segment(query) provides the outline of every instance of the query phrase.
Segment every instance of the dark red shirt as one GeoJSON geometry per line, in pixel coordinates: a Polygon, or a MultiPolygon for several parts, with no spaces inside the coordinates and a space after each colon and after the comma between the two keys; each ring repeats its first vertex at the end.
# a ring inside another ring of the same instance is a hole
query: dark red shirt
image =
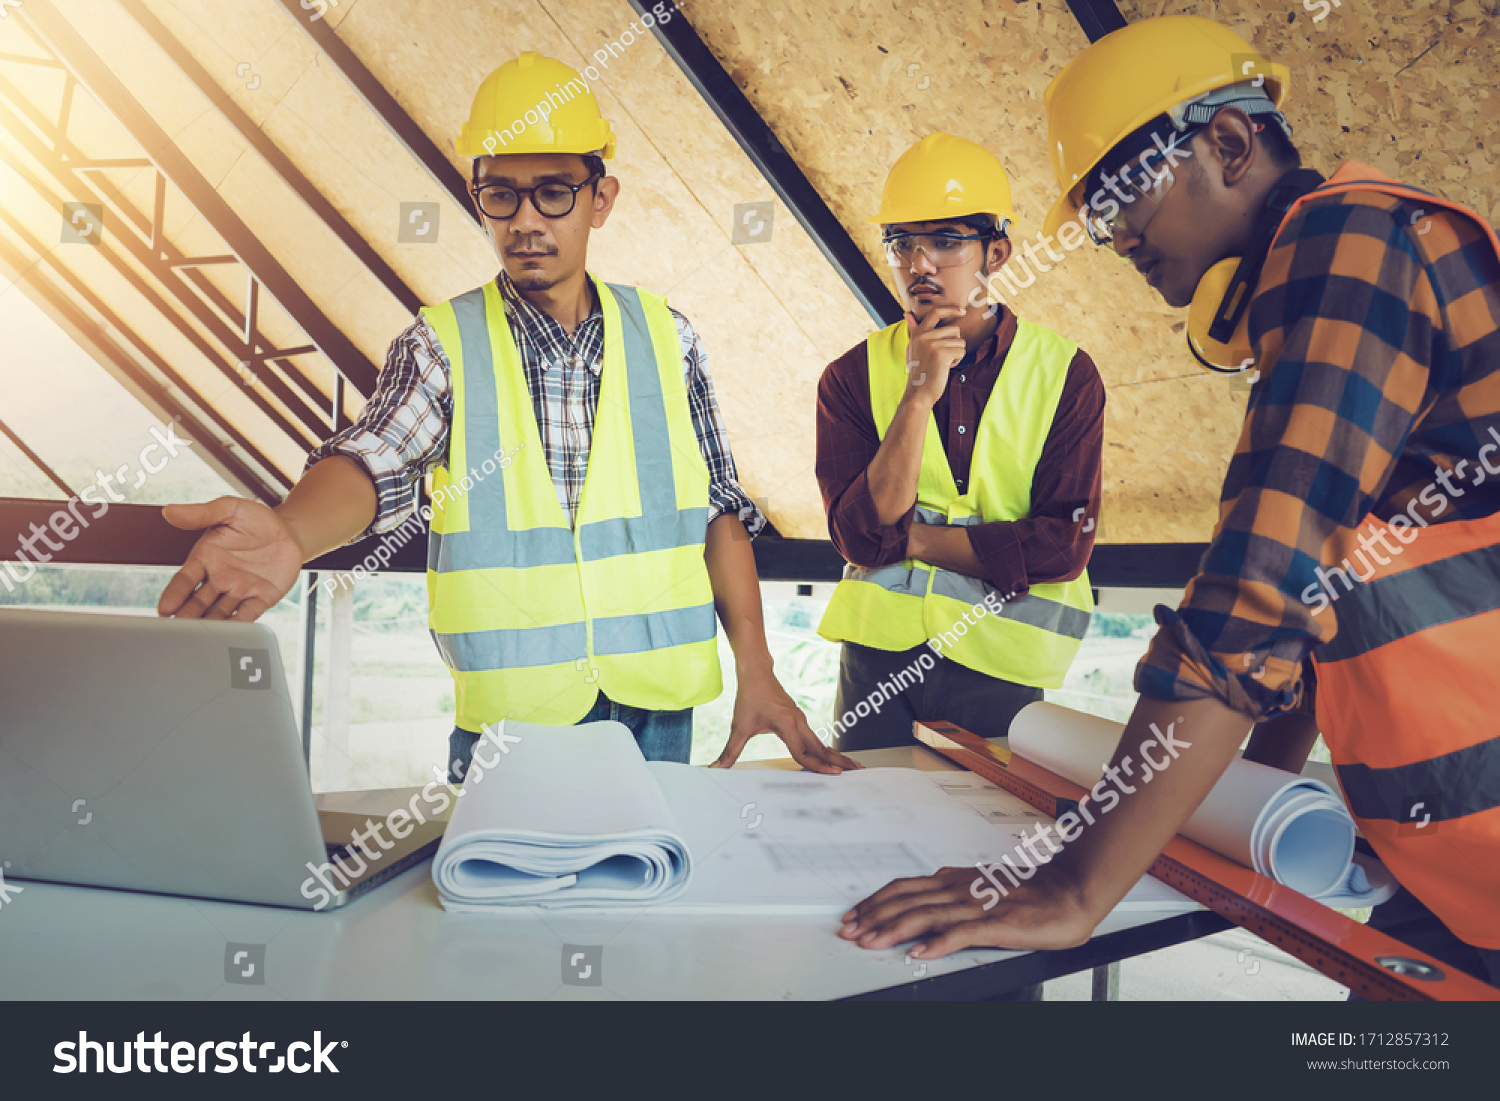
{"type": "MultiPolygon", "coordinates": [[[[1032,478],[1030,515],[1024,519],[977,524],[966,527],[973,550],[985,569],[985,580],[1002,592],[1024,595],[1031,585],[1072,580],[1082,573],[1091,554],[1100,513],[1104,386],[1093,361],[1080,349],[1071,362],[1054,418],[1032,478]]],[[[867,482],[867,469],[881,445],[870,404],[866,343],[862,341],[826,367],[818,387],[816,469],[832,541],[846,560],[867,568],[895,563],[906,557],[907,538],[916,504],[894,525],[881,525],[867,482]]],[[[950,372],[946,388],[932,412],[959,492],[967,492],[976,429],[1017,329],[1015,315],[1004,309],[994,335],[950,372]]]]}

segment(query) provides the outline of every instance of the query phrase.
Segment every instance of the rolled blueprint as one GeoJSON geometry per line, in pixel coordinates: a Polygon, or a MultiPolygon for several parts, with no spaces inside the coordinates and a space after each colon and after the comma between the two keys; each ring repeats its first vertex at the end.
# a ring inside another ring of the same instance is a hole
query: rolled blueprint
{"type": "Polygon", "coordinates": [[[445,910],[472,911],[535,905],[552,908],[646,904],[671,899],[687,888],[692,864],[680,829],[627,726],[609,721],[562,727],[506,722],[482,736],[431,870],[445,910]]]}
{"type": "MultiPolygon", "coordinates": [[[[1354,859],[1355,825],[1340,797],[1323,782],[1236,757],[1179,833],[1308,896],[1348,906],[1368,905],[1394,893],[1388,874],[1378,862],[1354,859]]],[[[1013,752],[1090,790],[1100,782],[1126,727],[1120,723],[1040,701],[1023,708],[1012,722],[1008,741],[1013,752]]],[[[1171,767],[1172,755],[1165,745],[1192,743],[1194,734],[1178,724],[1168,739],[1150,737],[1144,754],[1140,747],[1125,747],[1135,761],[1133,774],[1121,773],[1122,782],[1138,788],[1153,759],[1171,767]]]]}

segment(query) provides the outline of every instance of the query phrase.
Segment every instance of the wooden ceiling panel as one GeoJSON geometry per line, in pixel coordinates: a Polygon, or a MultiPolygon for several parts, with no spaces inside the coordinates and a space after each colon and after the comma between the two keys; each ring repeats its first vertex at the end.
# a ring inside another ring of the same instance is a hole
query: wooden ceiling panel
{"type": "MultiPolygon", "coordinates": [[[[827,530],[812,470],[815,385],[825,365],[871,331],[871,319],[708,106],[624,0],[343,0],[326,20],[462,174],[469,168],[452,146],[479,82],[499,63],[532,48],[583,69],[612,43],[624,43],[592,86],[619,139],[610,170],[622,183],[614,215],[590,240],[590,270],[667,295],[702,334],[743,483],[786,535],[823,539],[827,530]],[[767,201],[775,210],[769,242],[733,243],[736,204],[767,201]]],[[[114,0],[55,0],[57,6],[331,321],[375,364],[411,315],[230,125],[214,101],[233,99],[423,301],[438,302],[492,278],[499,264],[485,235],[385,126],[277,0],[143,0],[218,84],[216,95],[202,95],[114,0]],[[435,244],[400,242],[400,209],[404,202],[437,202],[441,215],[435,244]]],[[[1087,41],[1064,1],[929,0],[915,7],[896,0],[744,0],[732,6],[689,0],[680,10],[882,275],[877,228],[866,225],[893,161],[923,135],[941,129],[978,141],[1000,156],[1011,177],[1019,218],[1010,235],[1020,251],[1034,241],[1056,190],[1046,158],[1042,90],[1087,41]]],[[[1211,12],[1294,70],[1288,112],[1309,164],[1326,172],[1350,156],[1452,197],[1500,222],[1500,123],[1495,84],[1500,52],[1478,0],[1426,0],[1374,10],[1339,6],[1317,21],[1303,4],[1218,0],[1211,12]]],[[[1012,259],[1012,272],[1032,268],[1036,280],[1010,295],[1014,310],[1075,340],[1096,360],[1108,391],[1103,539],[1107,542],[1203,542],[1216,522],[1218,489],[1244,413],[1244,392],[1198,371],[1183,347],[1183,320],[1111,254],[1085,245],[1044,269],[1046,253],[1012,259]]],[[[144,315],[128,286],[92,255],[68,260],[233,418],[285,469],[300,468],[300,452],[248,401],[243,385],[217,374],[161,317],[144,315]]],[[[168,188],[167,237],[195,256],[228,250],[174,188],[168,188]]],[[[74,107],[74,132],[94,156],[134,155],[111,118],[81,95],[74,107]]],[[[54,102],[61,84],[55,71],[0,69],[38,102],[54,102]]],[[[1127,20],[1204,7],[1181,0],[1124,0],[1127,20]]],[[[263,304],[266,337],[289,345],[303,342],[284,311],[263,304]]],[[[243,303],[243,269],[204,269],[231,301],[243,303]]],[[[151,174],[113,171],[135,205],[146,202],[151,174]]],[[[318,358],[303,367],[325,399],[332,395],[332,366],[318,358]]],[[[33,53],[10,20],[0,28],[0,49],[33,53]]]]}

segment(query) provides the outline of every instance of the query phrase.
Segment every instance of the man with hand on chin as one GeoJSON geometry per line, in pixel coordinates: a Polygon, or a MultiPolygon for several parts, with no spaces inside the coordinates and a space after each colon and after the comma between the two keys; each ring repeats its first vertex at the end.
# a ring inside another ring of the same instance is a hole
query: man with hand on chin
{"type": "Polygon", "coordinates": [[[1014,217],[1006,172],[994,154],[966,139],[934,132],[903,153],[886,179],[880,212],[870,222],[883,226],[883,247],[907,317],[866,339],[827,367],[819,384],[816,469],[834,543],[848,563],[819,628],[823,637],[843,643],[833,725],[841,751],[913,744],[912,720],[948,720],[982,735],[1004,735],[1015,713],[1061,683],[1088,625],[1093,605],[1086,569],[1099,513],[1105,391],[1093,361],[1073,343],[990,302],[990,279],[1012,255],[1007,229],[1014,217]]]}

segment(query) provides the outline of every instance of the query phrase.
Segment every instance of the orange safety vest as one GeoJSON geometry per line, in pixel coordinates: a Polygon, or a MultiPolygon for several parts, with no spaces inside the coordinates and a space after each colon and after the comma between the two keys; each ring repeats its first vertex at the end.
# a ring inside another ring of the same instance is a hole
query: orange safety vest
{"type": "MultiPolygon", "coordinates": [[[[1375,574],[1336,597],[1336,636],[1312,650],[1317,672],[1317,720],[1351,811],[1364,835],[1395,876],[1460,939],[1476,947],[1500,950],[1500,738],[1497,734],[1495,686],[1500,680],[1500,515],[1396,530],[1369,516],[1361,524],[1374,538],[1401,550],[1382,565],[1374,553],[1367,556],[1375,574]]],[[[1365,165],[1351,162],[1291,206],[1288,218],[1305,202],[1330,194],[1356,190],[1381,192],[1466,216],[1485,228],[1498,257],[1500,241],[1485,221],[1458,204],[1402,184],[1365,165]]]]}

